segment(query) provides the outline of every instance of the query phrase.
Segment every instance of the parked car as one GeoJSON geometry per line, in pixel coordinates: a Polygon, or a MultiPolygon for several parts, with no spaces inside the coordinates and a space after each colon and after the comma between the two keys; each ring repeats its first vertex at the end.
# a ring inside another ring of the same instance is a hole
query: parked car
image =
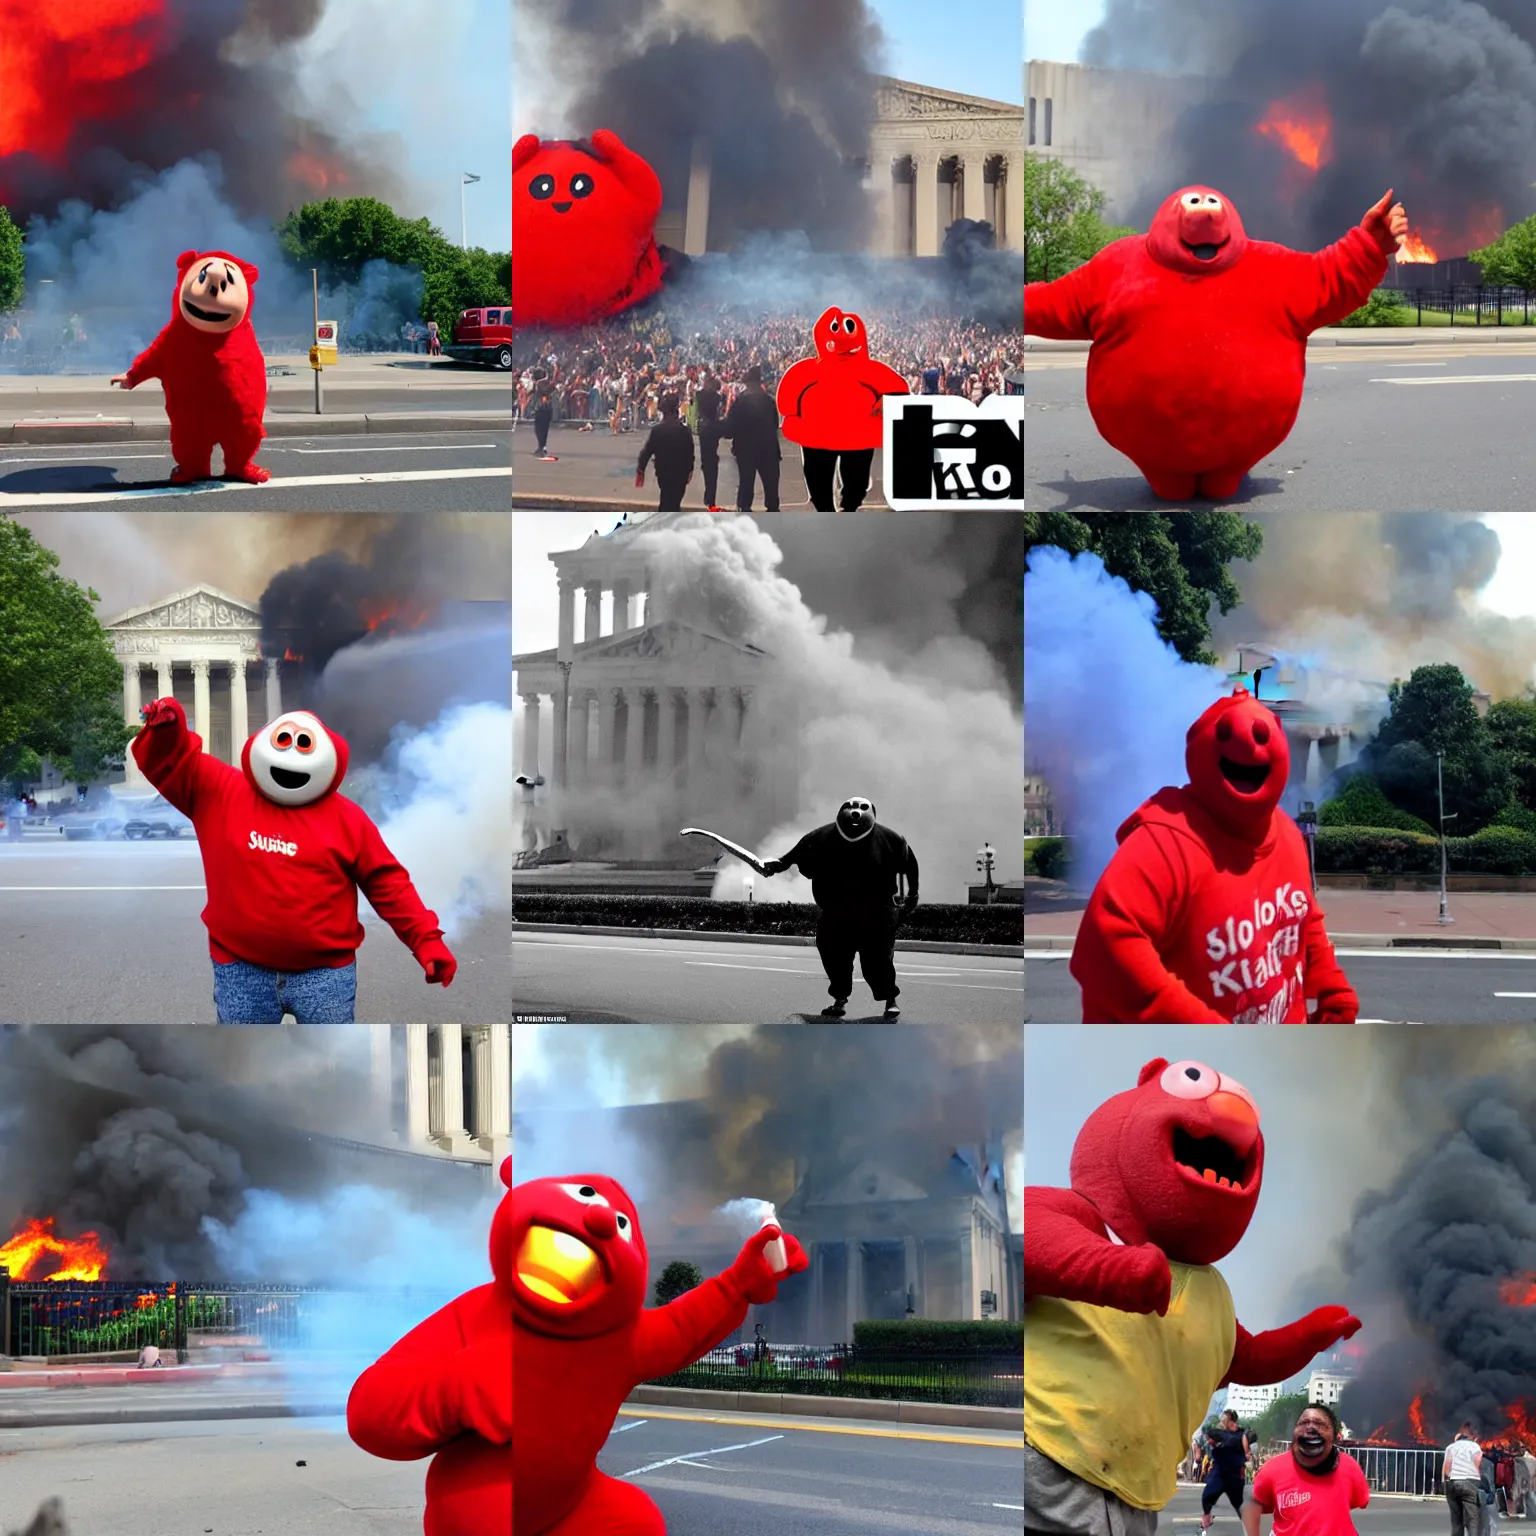
{"type": "Polygon", "coordinates": [[[190,820],[161,796],[157,796],[137,809],[124,821],[123,836],[130,840],[157,838],[175,839],[185,835],[194,835],[190,820]]]}
{"type": "Polygon", "coordinates": [[[115,815],[77,815],[69,818],[64,825],[64,837],[69,840],[107,840],[123,837],[126,823],[123,817],[115,815]]]}

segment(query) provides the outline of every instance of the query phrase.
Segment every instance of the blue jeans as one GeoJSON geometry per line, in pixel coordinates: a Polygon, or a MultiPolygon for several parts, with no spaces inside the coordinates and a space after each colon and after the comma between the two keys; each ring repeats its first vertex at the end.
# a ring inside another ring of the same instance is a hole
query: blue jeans
{"type": "Polygon", "coordinates": [[[339,968],[322,967],[298,972],[283,972],[240,961],[224,963],[214,961],[213,993],[219,1024],[280,1024],[285,1013],[291,1013],[299,1025],[353,1023],[356,993],[356,961],[339,968]]]}

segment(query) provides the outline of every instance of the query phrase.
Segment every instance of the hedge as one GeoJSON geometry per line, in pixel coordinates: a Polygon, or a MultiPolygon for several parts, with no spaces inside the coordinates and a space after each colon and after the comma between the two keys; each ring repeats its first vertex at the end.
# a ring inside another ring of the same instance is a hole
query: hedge
{"type": "Polygon", "coordinates": [[[1429,824],[1391,804],[1373,774],[1358,772],[1349,777],[1337,795],[1320,806],[1318,812],[1318,825],[1330,827],[1382,828],[1432,834],[1434,830],[1429,824]]]}
{"type": "Polygon", "coordinates": [[[1042,878],[1054,880],[1065,879],[1068,863],[1066,839],[1061,837],[1043,837],[1026,850],[1027,869],[1042,878]]]}
{"type": "MultiPolygon", "coordinates": [[[[1393,829],[1319,826],[1316,837],[1316,866],[1319,874],[1358,873],[1382,879],[1438,877],[1440,866],[1439,840],[1433,836],[1393,829]]],[[[1446,839],[1447,866],[1455,872],[1516,876],[1536,873],[1536,836],[1511,826],[1492,825],[1470,836],[1446,839]]]]}
{"type": "MultiPolygon", "coordinates": [[[[698,931],[814,936],[818,909],[811,903],[719,902],[710,898],[655,895],[600,895],[513,891],[513,916],[517,921],[535,923],[570,923],[597,926],[682,929],[698,931]]],[[[899,939],[990,944],[1022,944],[1023,910],[1017,903],[1002,904],[923,904],[898,924],[899,939]]]]}
{"type": "Polygon", "coordinates": [[[948,1356],[970,1352],[993,1354],[1023,1354],[1023,1321],[985,1320],[943,1321],[913,1318],[893,1320],[867,1320],[854,1323],[854,1352],[868,1351],[889,1358],[905,1357],[948,1356]]]}

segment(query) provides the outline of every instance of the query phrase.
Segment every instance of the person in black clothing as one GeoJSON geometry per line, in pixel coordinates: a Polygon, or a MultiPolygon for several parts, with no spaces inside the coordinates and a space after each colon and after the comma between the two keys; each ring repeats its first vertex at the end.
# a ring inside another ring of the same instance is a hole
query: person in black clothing
{"type": "Polygon", "coordinates": [[[540,378],[534,383],[537,397],[534,418],[536,433],[536,455],[547,456],[547,442],[553,415],[552,395],[554,388],[553,381],[546,378],[540,378]]]}
{"type": "Polygon", "coordinates": [[[737,461],[739,482],[737,506],[740,511],[751,512],[756,477],[761,477],[766,511],[779,511],[779,479],[780,467],[779,416],[775,400],[764,391],[761,367],[753,364],[743,376],[747,387],[731,405],[721,435],[732,438],[732,452],[737,461]]]}
{"type": "Polygon", "coordinates": [[[1246,1431],[1240,1427],[1236,1413],[1230,1409],[1221,1414],[1220,1427],[1207,1431],[1210,1468],[1202,1495],[1202,1529],[1210,1529],[1214,1508],[1224,1494],[1228,1497],[1240,1521],[1245,1483],[1245,1470],[1252,1453],[1246,1431]]]}
{"type": "Polygon", "coordinates": [[[865,797],[852,797],[841,804],[834,822],[808,832],[781,858],[765,863],[762,873],[771,877],[794,865],[812,882],[812,895],[818,910],[816,944],[828,981],[832,1004],[821,1012],[824,1018],[842,1017],[853,986],[853,961],[857,954],[863,978],[877,1000],[884,1002],[884,1020],[899,1018],[894,947],[898,915],[909,915],[918,905],[919,874],[917,860],[905,838],[876,821],[876,807],[865,797]],[[905,877],[906,896],[898,901],[900,878],[905,877]]]}
{"type": "Polygon", "coordinates": [[[639,456],[635,480],[636,488],[643,486],[646,466],[654,457],[660,494],[658,510],[663,511],[681,511],[684,490],[691,479],[695,463],[693,435],[686,423],[679,419],[679,403],[676,396],[669,394],[660,400],[661,421],[652,428],[639,456]]]}
{"type": "Polygon", "coordinates": [[[696,398],[698,409],[698,442],[700,466],[702,470],[705,506],[710,510],[717,510],[717,486],[719,463],[718,453],[722,429],[720,414],[722,398],[718,382],[712,374],[707,374],[696,398]]]}

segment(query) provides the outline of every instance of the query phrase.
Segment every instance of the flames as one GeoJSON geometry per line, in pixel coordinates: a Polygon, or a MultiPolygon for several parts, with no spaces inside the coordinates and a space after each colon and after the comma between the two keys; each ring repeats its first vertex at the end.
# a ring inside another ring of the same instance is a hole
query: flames
{"type": "Polygon", "coordinates": [[[0,1249],[0,1266],[8,1270],[13,1280],[74,1280],[95,1281],[103,1278],[107,1263],[107,1252],[96,1232],[86,1232],[75,1238],[62,1237],[54,1231],[54,1217],[28,1219],[0,1249]]]}
{"type": "Polygon", "coordinates": [[[1499,1298],[1507,1305],[1525,1308],[1536,1305],[1536,1273],[1527,1273],[1506,1279],[1499,1284],[1499,1298]]]}
{"type": "Polygon", "coordinates": [[[285,648],[282,659],[283,661],[296,663],[304,661],[304,657],[302,652],[297,652],[290,648],[285,648]]]}
{"type": "Polygon", "coordinates": [[[1400,264],[1411,263],[1436,263],[1439,258],[1435,249],[1426,242],[1421,235],[1411,229],[1399,247],[1396,259],[1400,264]]]}
{"type": "Polygon", "coordinates": [[[1322,89],[1310,89],[1299,94],[1270,103],[1263,116],[1255,126],[1256,132],[1278,144],[1299,166],[1314,174],[1331,159],[1333,132],[1332,119],[1322,89]]]}
{"type": "Polygon", "coordinates": [[[350,179],[343,164],[333,159],[329,159],[312,147],[304,146],[293,152],[285,162],[284,168],[289,179],[308,194],[346,195],[350,179]]]}
{"type": "Polygon", "coordinates": [[[376,599],[364,604],[360,616],[368,632],[372,633],[383,629],[387,632],[418,628],[431,617],[431,609],[406,599],[389,597],[376,599]]]}

